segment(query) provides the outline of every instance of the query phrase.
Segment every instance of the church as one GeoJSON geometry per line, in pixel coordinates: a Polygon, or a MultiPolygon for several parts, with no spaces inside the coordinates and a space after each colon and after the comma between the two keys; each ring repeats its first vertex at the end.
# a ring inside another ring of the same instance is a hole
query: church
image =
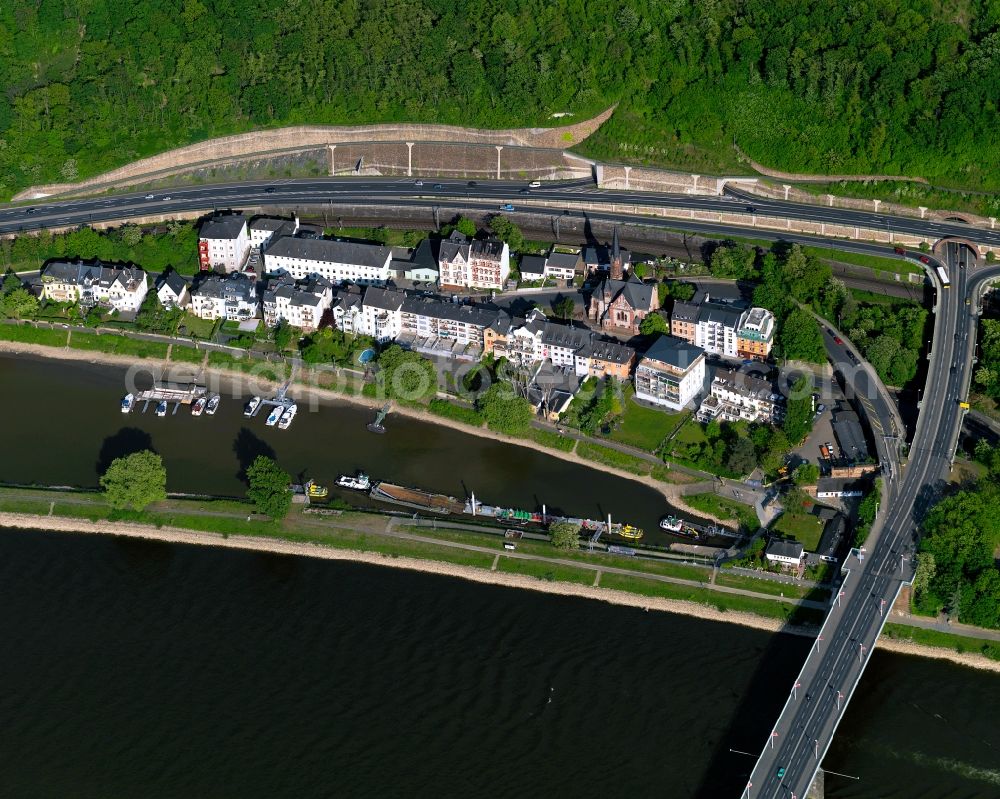
{"type": "Polygon", "coordinates": [[[591,296],[588,315],[591,320],[600,324],[601,328],[610,332],[626,333],[638,335],[641,322],[645,317],[659,308],[659,298],[655,285],[643,283],[633,272],[626,278],[617,226],[613,234],[609,271],[596,288],[591,296]]]}

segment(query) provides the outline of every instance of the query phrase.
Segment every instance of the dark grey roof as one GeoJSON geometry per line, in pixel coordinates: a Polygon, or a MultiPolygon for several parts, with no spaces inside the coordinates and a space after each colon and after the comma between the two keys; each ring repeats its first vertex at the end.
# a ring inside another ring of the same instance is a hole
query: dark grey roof
{"type": "Polygon", "coordinates": [[[614,280],[606,277],[601,283],[597,291],[610,295],[609,305],[619,296],[623,297],[630,306],[635,309],[649,310],[652,306],[655,287],[644,283],[633,275],[626,280],[614,280]]]}
{"type": "Polygon", "coordinates": [[[481,306],[465,305],[447,302],[431,297],[411,297],[406,298],[402,307],[403,313],[428,316],[433,318],[459,321],[485,328],[494,324],[502,312],[495,309],[491,310],[481,306]]]}
{"type": "Polygon", "coordinates": [[[334,292],[332,303],[333,306],[340,306],[344,308],[360,307],[362,303],[362,295],[361,286],[352,284],[334,292]]]}
{"type": "Polygon", "coordinates": [[[528,274],[540,276],[544,274],[547,259],[543,256],[531,255],[524,255],[521,259],[519,270],[522,275],[528,274]]]}
{"type": "Polygon", "coordinates": [[[241,231],[246,224],[246,218],[241,214],[217,215],[202,223],[199,234],[200,238],[211,239],[234,239],[238,237],[241,231]]]}
{"type": "Polygon", "coordinates": [[[700,357],[705,353],[702,348],[689,343],[683,339],[661,334],[645,354],[643,358],[669,365],[679,369],[686,370],[700,357]]]}
{"type": "Polygon", "coordinates": [[[702,304],[698,319],[698,323],[714,323],[736,329],[739,325],[740,319],[742,315],[740,311],[729,306],[711,302],[707,302],[702,304]]]}
{"type": "Polygon", "coordinates": [[[697,304],[675,301],[673,305],[673,309],[671,313],[671,320],[674,320],[693,323],[697,323],[700,308],[697,304]]]}
{"type": "Polygon", "coordinates": [[[250,230],[259,230],[273,232],[277,231],[288,225],[291,227],[295,226],[292,222],[280,218],[268,217],[259,217],[252,220],[249,225],[250,230]]]}
{"type": "Polygon", "coordinates": [[[473,240],[471,247],[471,253],[473,257],[496,260],[501,259],[505,243],[497,239],[492,238],[481,240],[473,240]]]}
{"type": "Polygon", "coordinates": [[[365,243],[322,239],[311,239],[287,236],[282,236],[272,243],[267,249],[265,256],[284,257],[332,263],[339,263],[376,268],[387,265],[391,252],[389,247],[365,243]]]}
{"type": "Polygon", "coordinates": [[[118,282],[127,290],[134,290],[140,281],[145,281],[145,272],[139,267],[132,265],[106,266],[99,259],[92,262],[76,261],[54,261],[47,263],[40,274],[44,277],[50,277],[85,287],[96,285],[108,288],[118,282]]]}
{"type": "Polygon", "coordinates": [[[593,331],[547,322],[542,331],[542,342],[547,345],[572,349],[578,356],[595,358],[620,364],[629,362],[636,353],[632,348],[610,340],[599,338],[593,331]]]}
{"type": "Polygon", "coordinates": [[[867,490],[869,483],[866,479],[860,478],[844,478],[820,477],[817,481],[817,490],[820,492],[837,492],[858,491],[863,494],[867,490]]]}
{"type": "Polygon", "coordinates": [[[549,255],[547,261],[547,265],[557,268],[564,269],[575,269],[581,260],[580,253],[566,253],[553,251],[549,255]]]}
{"type": "Polygon", "coordinates": [[[834,434],[840,447],[843,457],[856,461],[866,460],[869,455],[863,429],[860,424],[857,414],[852,411],[839,411],[834,413],[832,425],[834,434]]]}
{"type": "Polygon", "coordinates": [[[391,289],[384,289],[376,287],[368,287],[365,291],[363,304],[366,306],[393,311],[399,310],[402,306],[406,296],[402,291],[391,289]]]}
{"type": "Polygon", "coordinates": [[[217,273],[209,273],[198,284],[194,292],[198,295],[217,298],[234,299],[240,299],[246,302],[253,302],[256,297],[254,284],[246,275],[236,272],[224,276],[217,273]]]}
{"type": "Polygon", "coordinates": [[[430,239],[426,238],[420,242],[415,250],[411,259],[414,267],[419,267],[438,270],[438,260],[434,251],[434,245],[430,239]]]}
{"type": "Polygon", "coordinates": [[[446,239],[441,241],[438,250],[438,261],[452,262],[460,255],[467,260],[471,251],[471,246],[466,237],[456,230],[446,239]]]}
{"type": "Polygon", "coordinates": [[[268,288],[263,295],[263,302],[267,304],[274,303],[279,296],[290,300],[291,305],[316,307],[321,303],[323,294],[332,287],[330,281],[320,276],[312,276],[296,283],[289,275],[282,275],[270,281],[268,288]]]}
{"type": "MultiPolygon", "coordinates": [[[[611,248],[601,245],[589,246],[584,249],[583,255],[583,259],[589,267],[605,267],[610,265],[611,255],[611,248]]],[[[627,266],[631,260],[631,253],[626,249],[620,249],[620,255],[623,265],[627,266]]]]}
{"type": "Polygon", "coordinates": [[[801,559],[804,549],[801,542],[773,539],[768,544],[766,551],[767,555],[780,556],[801,559]]]}
{"type": "Polygon", "coordinates": [[[173,292],[175,296],[180,296],[182,292],[187,286],[186,280],[178,273],[172,269],[160,275],[157,285],[157,290],[165,284],[173,292]]]}

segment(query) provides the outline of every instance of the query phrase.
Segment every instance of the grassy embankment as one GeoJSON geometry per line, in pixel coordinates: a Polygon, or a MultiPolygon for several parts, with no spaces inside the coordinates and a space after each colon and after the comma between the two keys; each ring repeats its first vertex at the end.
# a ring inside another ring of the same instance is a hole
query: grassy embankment
{"type": "Polygon", "coordinates": [[[754,532],[760,526],[754,509],[749,506],[711,492],[704,493],[690,494],[684,496],[684,502],[691,507],[722,519],[729,519],[738,521],[743,528],[754,532]]]}
{"type": "Polygon", "coordinates": [[[886,623],[883,633],[884,636],[896,640],[910,641],[922,645],[955,650],[960,653],[975,653],[982,654],[994,660],[1000,661],[1000,643],[956,634],[943,632],[893,623],[886,623]]]}

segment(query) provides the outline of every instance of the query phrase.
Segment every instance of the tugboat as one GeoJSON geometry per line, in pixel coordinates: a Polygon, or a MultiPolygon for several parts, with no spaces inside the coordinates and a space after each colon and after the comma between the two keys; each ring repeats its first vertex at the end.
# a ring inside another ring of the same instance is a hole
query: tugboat
{"type": "Polygon", "coordinates": [[[251,417],[257,409],[261,402],[261,397],[257,396],[254,396],[247,405],[244,411],[244,416],[251,417]]]}
{"type": "Polygon", "coordinates": [[[275,426],[278,422],[282,415],[284,410],[282,406],[278,405],[272,410],[265,422],[267,426],[275,426]]]}
{"type": "Polygon", "coordinates": [[[207,399],[204,397],[200,397],[191,407],[192,416],[200,416],[205,410],[207,403],[207,399]]]}
{"type": "Polygon", "coordinates": [[[677,517],[672,515],[669,515],[660,520],[659,526],[664,530],[673,533],[679,533],[683,528],[683,521],[677,517]]]}
{"type": "Polygon", "coordinates": [[[371,480],[369,476],[362,472],[358,472],[356,476],[343,475],[339,477],[336,483],[338,487],[366,491],[370,489],[371,485],[371,480]]]}
{"type": "Polygon", "coordinates": [[[167,401],[162,401],[157,405],[155,413],[159,417],[165,417],[167,412],[167,401]]]}
{"type": "Polygon", "coordinates": [[[288,429],[294,419],[297,412],[297,405],[293,403],[285,409],[278,423],[278,427],[281,429],[288,429]]]}
{"type": "Polygon", "coordinates": [[[216,412],[219,406],[221,398],[219,394],[213,394],[208,401],[205,411],[208,415],[214,415],[216,412]]]}
{"type": "Polygon", "coordinates": [[[135,398],[132,393],[127,393],[121,402],[121,412],[124,414],[130,413],[130,412],[134,406],[135,398]]]}
{"type": "Polygon", "coordinates": [[[620,535],[624,538],[631,540],[637,540],[642,538],[644,534],[644,530],[627,524],[621,526],[620,535]]]}

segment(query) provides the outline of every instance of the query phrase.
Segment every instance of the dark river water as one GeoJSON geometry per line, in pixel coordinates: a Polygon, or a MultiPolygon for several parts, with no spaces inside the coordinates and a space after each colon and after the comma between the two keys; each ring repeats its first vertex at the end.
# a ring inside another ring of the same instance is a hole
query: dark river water
{"type": "MultiPolygon", "coordinates": [[[[223,399],[216,416],[192,417],[187,407],[163,418],[156,418],[152,404],[146,413],[120,414],[119,403],[126,390],[126,370],[71,361],[65,362],[0,355],[0,396],[16,399],[23,409],[0,428],[0,482],[32,483],[93,487],[112,458],[148,447],[162,454],[168,475],[168,490],[242,496],[246,490],[238,474],[258,453],[274,456],[289,473],[332,487],[338,476],[361,469],[374,478],[445,493],[464,499],[473,491],[481,502],[537,510],[545,503],[548,511],[589,518],[626,521],[646,530],[643,543],[666,544],[672,539],[658,527],[659,519],[671,509],[660,493],[644,485],[525,448],[390,414],[385,435],[370,434],[365,426],[375,418],[372,410],[341,402],[321,404],[313,411],[303,402],[292,426],[287,431],[265,426],[265,413],[248,420],[242,413],[249,392],[235,400],[229,387],[222,387],[223,399]]],[[[341,495],[355,503],[365,498],[356,491],[341,495]]]]}
{"type": "MultiPolygon", "coordinates": [[[[369,566],[104,538],[0,530],[0,797],[313,797],[350,796],[738,797],[754,759],[729,750],[759,752],[809,645],[808,640],[709,622],[369,566]]],[[[241,494],[240,461],[271,449],[285,466],[325,482],[357,467],[380,477],[460,494],[467,485],[485,500],[527,505],[542,501],[581,513],[610,513],[648,527],[664,510],[658,495],[642,486],[525,450],[392,416],[386,437],[365,432],[371,413],[337,405],[301,415],[289,431],[266,430],[260,418],[247,423],[229,398],[215,418],[120,416],[121,373],[77,364],[0,358],[0,386],[9,412],[0,430],[0,481],[94,485],[100,463],[145,442],[164,455],[172,490],[241,494]]],[[[876,651],[824,764],[860,780],[828,776],[827,797],[1000,797],[1000,675],[876,651]]]]}

